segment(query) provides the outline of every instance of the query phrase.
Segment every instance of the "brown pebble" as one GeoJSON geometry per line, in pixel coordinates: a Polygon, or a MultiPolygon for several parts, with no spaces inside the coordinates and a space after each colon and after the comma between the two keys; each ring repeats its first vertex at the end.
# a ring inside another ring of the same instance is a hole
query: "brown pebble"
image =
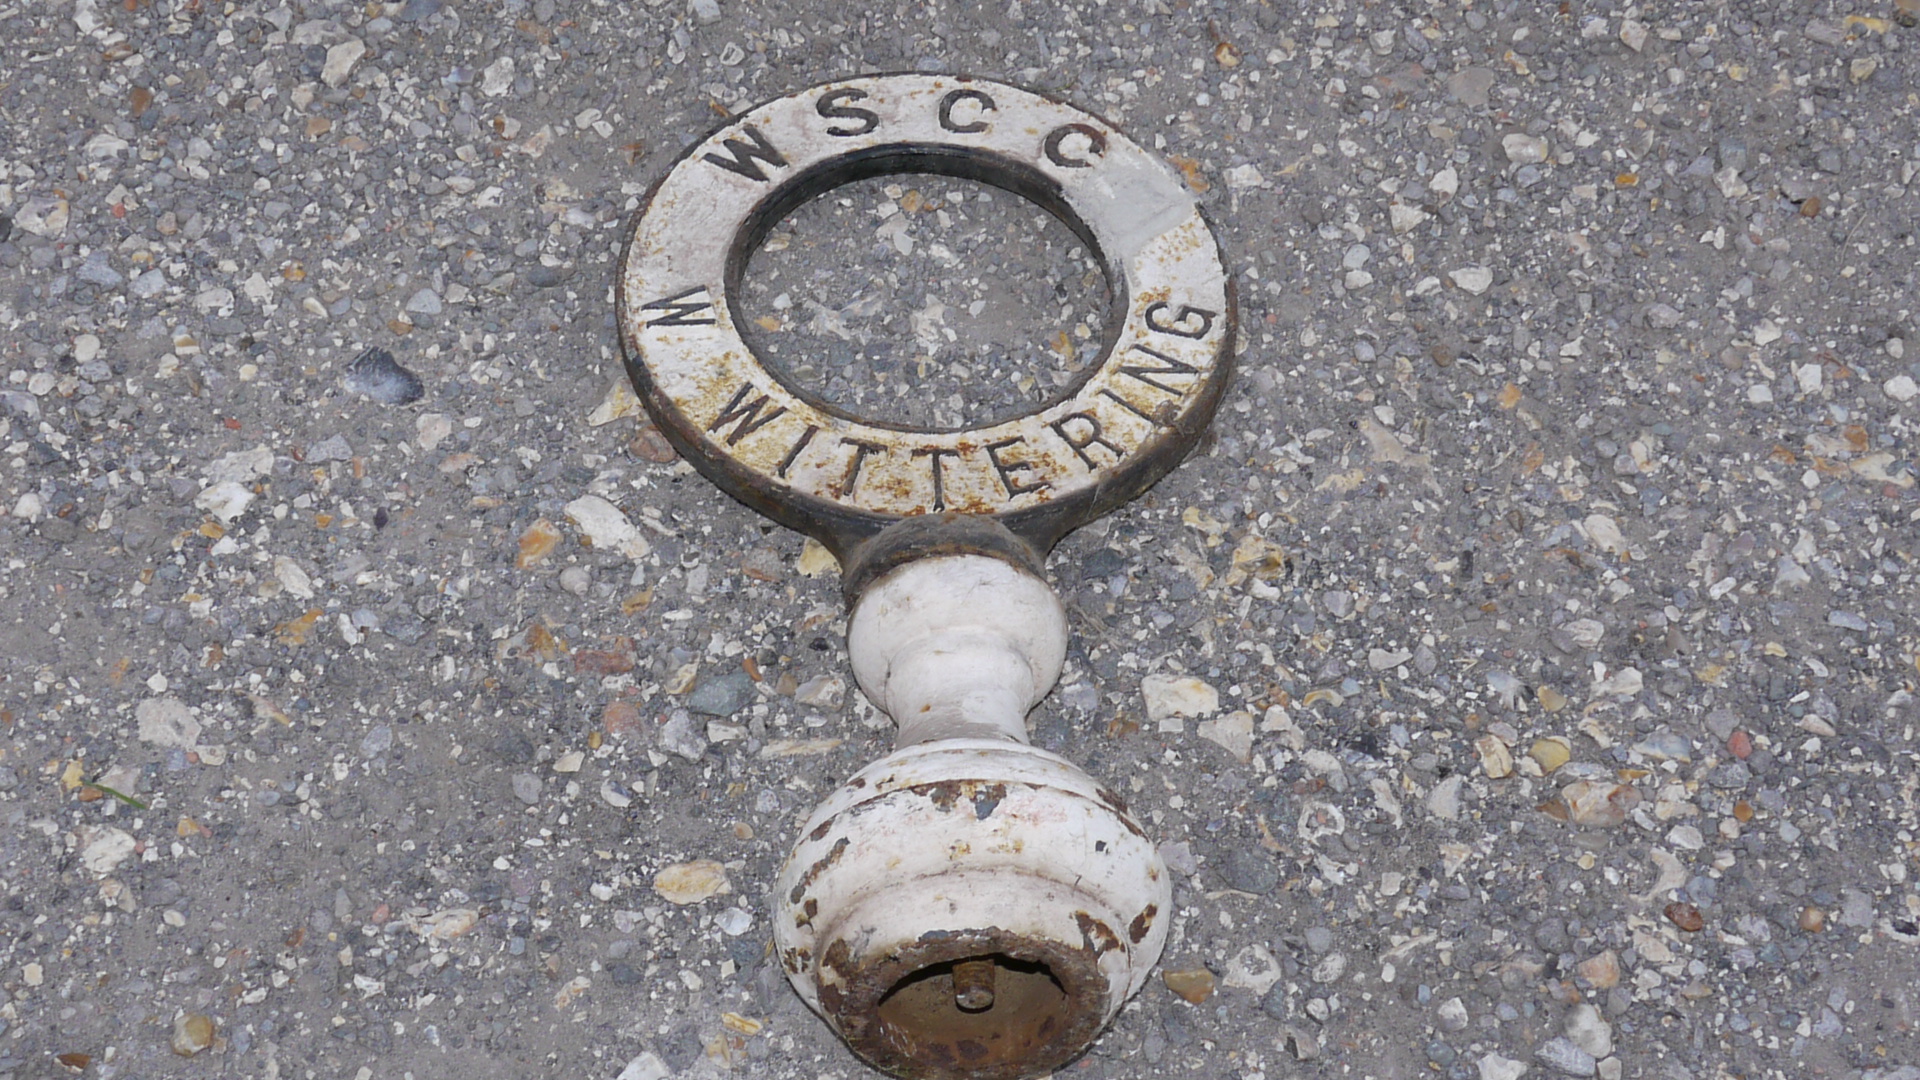
{"type": "Polygon", "coordinates": [[[771,582],[780,580],[784,572],[784,561],[779,553],[767,547],[753,547],[742,553],[741,562],[742,573],[747,577],[756,581],[771,582]]]}
{"type": "Polygon", "coordinates": [[[1800,215],[1806,218],[1815,218],[1820,214],[1822,207],[1822,200],[1817,196],[1810,196],[1801,203],[1799,210],[1800,215]]]}
{"type": "Polygon", "coordinates": [[[643,460],[656,464],[664,464],[674,461],[678,456],[677,452],[663,434],[651,424],[643,424],[629,444],[632,453],[643,460]]]}
{"type": "Polygon", "coordinates": [[[1567,806],[1571,822],[1582,827],[1612,828],[1623,824],[1634,807],[1642,801],[1642,796],[1637,790],[1627,786],[1599,781],[1577,781],[1562,789],[1561,796],[1567,806]]]}
{"type": "Polygon", "coordinates": [[[205,1050],[214,1043],[215,1025],[212,1019],[202,1014],[181,1014],[175,1018],[171,1043],[172,1052],[184,1057],[191,1057],[205,1050]]]}
{"type": "Polygon", "coordinates": [[[572,654],[575,671],[604,676],[624,674],[634,670],[635,660],[631,654],[619,651],[577,649],[572,654]]]}
{"type": "Polygon", "coordinates": [[[1824,930],[1826,923],[1826,914],[1822,908],[1811,905],[1802,907],[1798,917],[1798,926],[1804,931],[1811,933],[1818,933],[1824,930]]]}
{"type": "Polygon", "coordinates": [[[1666,905],[1664,912],[1667,918],[1680,929],[1687,932],[1697,932],[1704,927],[1704,919],[1697,906],[1690,903],[1674,902],[1666,905]]]}
{"type": "Polygon", "coordinates": [[[624,701],[615,701],[608,704],[602,714],[602,726],[609,737],[629,741],[645,739],[645,726],[642,712],[632,703],[624,701]]]}
{"type": "Polygon", "coordinates": [[[1733,815],[1736,820],[1744,824],[1752,820],[1754,813],[1753,807],[1750,803],[1743,800],[1736,803],[1733,808],[1733,815]]]}
{"type": "Polygon", "coordinates": [[[1216,978],[1210,971],[1202,967],[1177,971],[1167,970],[1162,973],[1163,980],[1169,989],[1186,1001],[1196,1005],[1205,1002],[1215,990],[1216,978]]]}
{"type": "Polygon", "coordinates": [[[1621,973],[1618,955],[1612,950],[1606,950],[1576,965],[1575,974],[1597,989],[1611,989],[1619,984],[1621,973]]]}
{"type": "Polygon", "coordinates": [[[1746,731],[1740,730],[1732,733],[1727,742],[1728,751],[1737,759],[1744,761],[1750,756],[1753,750],[1752,738],[1746,731]]]}
{"type": "Polygon", "coordinates": [[[541,518],[528,525],[518,538],[518,552],[515,565],[522,570],[540,563],[549,556],[561,539],[561,533],[548,519],[541,518]]]}

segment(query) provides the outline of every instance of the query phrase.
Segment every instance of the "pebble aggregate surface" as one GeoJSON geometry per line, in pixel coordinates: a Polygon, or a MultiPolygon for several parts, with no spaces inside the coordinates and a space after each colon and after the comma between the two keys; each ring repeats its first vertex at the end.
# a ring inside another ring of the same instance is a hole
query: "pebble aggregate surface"
{"type": "MultiPolygon", "coordinates": [[[[1065,1077],[1920,1078],[1920,490],[1915,489],[1920,413],[1920,2],[1867,0],[1701,4],[1135,0],[869,6],[790,1],[284,3],[205,0],[0,1],[0,968],[0,1076],[856,1078],[872,1075],[797,1001],[767,949],[768,888],[808,809],[889,745],[891,725],[853,686],[832,558],[719,494],[648,425],[621,373],[610,289],[625,223],[654,179],[724,117],[790,90],[869,71],[968,72],[1032,85],[1107,117],[1168,158],[1211,216],[1241,299],[1236,378],[1202,447],[1149,495],[1065,539],[1050,563],[1075,635],[1060,688],[1030,716],[1033,737],[1125,794],[1174,868],[1176,909],[1163,971],[1065,1077]]],[[[1108,299],[1092,253],[1004,191],[910,175],[834,191],[775,226],[744,287],[758,345],[841,404],[937,427],[1029,409],[1095,355],[1108,299]]]]}

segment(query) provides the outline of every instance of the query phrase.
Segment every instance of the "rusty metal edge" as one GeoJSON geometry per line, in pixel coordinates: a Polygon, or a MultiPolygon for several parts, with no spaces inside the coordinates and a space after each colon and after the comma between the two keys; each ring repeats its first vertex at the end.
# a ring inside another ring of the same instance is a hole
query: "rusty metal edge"
{"type": "Polygon", "coordinates": [[[840,973],[848,988],[822,985],[821,1003],[850,1049],[872,1066],[906,1080],[1017,1080],[1054,1072],[1084,1054],[1105,1025],[1104,1008],[1082,1009],[1077,1020],[1049,1038],[1033,1056],[992,1067],[948,1067],[909,1057],[879,1017],[879,1004],[902,979],[931,965],[995,953],[1045,966],[1070,1000],[1104,1000],[1108,992],[1107,980],[1098,967],[1098,952],[1030,939],[995,926],[929,936],[854,970],[843,970],[836,961],[852,963],[843,940],[828,945],[821,963],[840,973]]]}

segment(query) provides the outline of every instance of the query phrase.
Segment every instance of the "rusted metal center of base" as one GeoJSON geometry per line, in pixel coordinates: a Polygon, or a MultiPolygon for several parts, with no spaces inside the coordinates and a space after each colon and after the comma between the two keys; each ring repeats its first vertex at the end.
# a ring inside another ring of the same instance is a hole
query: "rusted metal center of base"
{"type": "Polygon", "coordinates": [[[917,1080],[1014,1080],[1054,1072],[1084,1050],[1103,1023],[1108,987],[1091,951],[1022,938],[996,928],[934,934],[850,974],[846,991],[824,986],[820,999],[853,1050],[878,1069],[917,1080]]]}
{"type": "Polygon", "coordinates": [[[1042,554],[1068,531],[1134,498],[1173,467],[1205,428],[1226,385],[1235,333],[1235,300],[1215,239],[1189,189],[1165,163],[1102,119],[1049,96],[1000,83],[947,75],[900,74],[857,78],[814,87],[756,106],[691,147],[652,191],[633,222],[617,283],[618,320],[630,377],[659,429],[702,474],[758,511],[820,540],[840,556],[899,520],[944,512],[992,516],[1042,554]],[[918,171],[976,180],[1025,197],[1061,218],[1101,261],[1114,296],[1099,360],[1032,413],[964,430],[920,430],[851,416],[761,362],[740,332],[734,304],[747,260],[772,224],[803,201],[854,179],[918,171]]]}

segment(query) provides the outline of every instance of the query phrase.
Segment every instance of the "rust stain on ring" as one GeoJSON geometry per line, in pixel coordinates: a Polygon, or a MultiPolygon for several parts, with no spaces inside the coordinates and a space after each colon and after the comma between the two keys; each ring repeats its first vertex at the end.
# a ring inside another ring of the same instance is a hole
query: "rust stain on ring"
{"type": "Polygon", "coordinates": [[[836,841],[827,854],[810,865],[790,891],[788,900],[792,903],[800,903],[806,891],[819,876],[839,861],[850,845],[850,839],[843,836],[836,841]]]}

